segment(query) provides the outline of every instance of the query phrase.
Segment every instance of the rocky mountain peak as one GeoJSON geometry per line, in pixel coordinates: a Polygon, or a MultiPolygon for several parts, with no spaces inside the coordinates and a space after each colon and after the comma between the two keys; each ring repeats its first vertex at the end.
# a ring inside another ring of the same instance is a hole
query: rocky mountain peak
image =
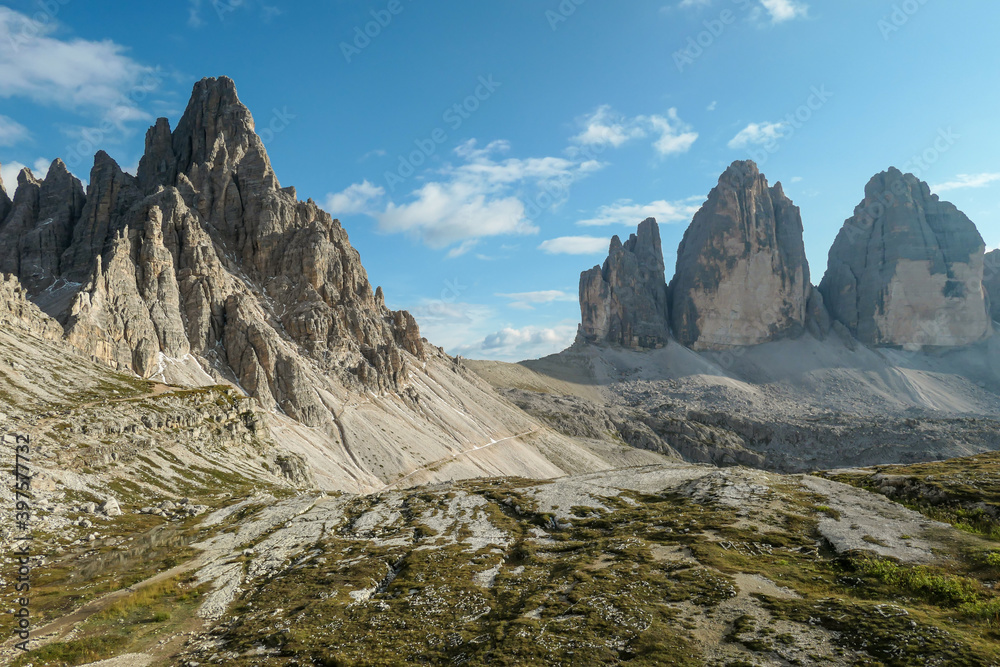
{"type": "Polygon", "coordinates": [[[863,342],[875,345],[904,346],[956,346],[972,343],[991,334],[984,287],[985,244],[974,223],[953,205],[932,194],[928,185],[912,175],[892,168],[873,177],[865,187],[865,197],[845,223],[830,251],[828,269],[819,288],[832,315],[863,342]]]}
{"type": "Polygon", "coordinates": [[[607,342],[634,348],[657,348],[667,344],[668,334],[665,270],[658,225],[651,217],[640,224],[637,231],[623,244],[617,235],[612,238],[607,259],[602,267],[597,266],[581,275],[580,294],[582,321],[579,335],[583,340],[593,342],[607,342]]]}
{"type": "Polygon", "coordinates": [[[96,154],[86,197],[79,181],[57,160],[43,182],[23,171],[15,197],[0,220],[0,271],[14,274],[43,309],[64,324],[66,338],[79,349],[109,365],[148,377],[185,365],[183,372],[238,383],[265,406],[281,410],[306,424],[333,428],[335,417],[323,392],[331,395],[349,386],[387,391],[405,391],[409,358],[424,356],[417,324],[408,313],[390,311],[370,284],[358,254],[338,221],[313,203],[297,201],[293,188],[280,189],[249,110],[241,103],[232,80],[222,76],[198,81],[183,115],[173,132],[167,119],[160,119],[148,130],[137,177],[127,175],[105,151],[96,154]]]}
{"type": "Polygon", "coordinates": [[[810,289],[810,275],[803,242],[803,227],[799,210],[784,193],[780,184],[770,187],[754,161],[736,161],[724,172],[702,208],[696,213],[679,247],[676,273],[671,286],[671,317],[674,333],[681,342],[696,349],[706,349],[755,345],[800,332],[805,324],[810,289]]]}

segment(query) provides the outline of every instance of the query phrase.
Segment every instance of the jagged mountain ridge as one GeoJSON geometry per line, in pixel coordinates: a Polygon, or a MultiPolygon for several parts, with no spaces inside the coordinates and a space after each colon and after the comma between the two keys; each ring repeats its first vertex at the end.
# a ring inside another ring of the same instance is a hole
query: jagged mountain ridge
{"type": "MultiPolygon", "coordinates": [[[[605,469],[636,457],[633,449],[583,445],[549,430],[497,395],[486,383],[422,338],[410,314],[388,310],[381,288],[374,289],[342,225],[311,201],[298,201],[294,188],[281,188],[247,109],[239,100],[233,82],[225,77],[199,81],[175,130],[162,118],[147,132],[145,153],[135,177],[124,172],[105,152],[97,153],[86,194],[61,161],[54,162],[43,181],[23,170],[12,202],[0,197],[5,215],[0,223],[0,266],[18,282],[17,292],[47,313],[35,312],[77,351],[118,370],[184,387],[227,384],[241,388],[268,412],[269,438],[292,459],[303,461],[311,483],[320,488],[366,492],[396,485],[488,475],[552,476],[605,469]]],[[[16,403],[21,392],[15,383],[9,398],[16,403]]],[[[101,473],[86,483],[103,485],[101,473]]]]}
{"type": "MultiPolygon", "coordinates": [[[[666,323],[655,305],[663,287],[652,272],[637,273],[634,250],[624,254],[617,236],[612,240],[606,265],[581,273],[580,303],[583,323],[577,341],[620,345],[631,349],[658,349],[672,338],[695,350],[739,349],[799,336],[807,331],[821,340],[834,328],[840,335],[869,345],[895,347],[962,347],[991,337],[998,309],[997,298],[1000,255],[984,256],[986,246],[974,223],[951,203],[944,202],[912,174],[905,175],[893,168],[874,177],[866,188],[866,198],[846,222],[831,249],[828,268],[819,287],[811,285],[800,212],[778,183],[771,188],[753,161],[736,161],[724,172],[687,229],[679,246],[675,273],[667,289],[666,323]],[[643,323],[643,336],[621,335],[620,330],[637,322],[643,323]],[[612,270],[620,264],[629,270],[612,270]]],[[[655,219],[641,222],[639,238],[660,240],[655,219]]],[[[655,268],[655,261],[646,259],[637,266],[655,268]]],[[[645,243],[647,256],[654,244],[645,243]]]]}
{"type": "Polygon", "coordinates": [[[105,152],[97,153],[87,194],[58,160],[43,182],[22,171],[12,209],[0,227],[3,251],[0,270],[18,276],[36,301],[65,326],[68,339],[81,350],[114,366],[148,377],[162,367],[161,355],[176,360],[192,355],[211,373],[231,377],[267,406],[279,406],[290,415],[313,426],[323,423],[322,409],[296,381],[280,381],[278,376],[299,376],[295,355],[300,349],[325,372],[337,373],[339,380],[379,389],[401,389],[406,353],[419,359],[424,355],[417,325],[409,313],[388,311],[381,293],[372,289],[358,255],[340,224],[311,201],[298,202],[293,188],[280,188],[247,108],[238,99],[234,83],[225,77],[200,81],[174,133],[163,118],[146,134],[146,151],[135,178],[123,172],[105,152]]]}
{"type": "Polygon", "coordinates": [[[653,218],[639,224],[638,230],[623,245],[618,236],[612,238],[608,257],[603,266],[597,266],[583,273],[580,280],[580,300],[582,312],[581,338],[594,342],[611,342],[629,347],[655,348],[666,344],[667,308],[667,293],[664,278],[665,270],[658,226],[653,218]]]}

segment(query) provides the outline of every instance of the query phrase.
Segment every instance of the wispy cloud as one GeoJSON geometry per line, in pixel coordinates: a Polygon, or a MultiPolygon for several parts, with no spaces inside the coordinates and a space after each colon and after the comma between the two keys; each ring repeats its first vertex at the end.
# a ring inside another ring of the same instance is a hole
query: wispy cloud
{"type": "Polygon", "coordinates": [[[384,188],[374,185],[365,179],[362,183],[353,184],[341,192],[327,195],[325,202],[325,209],[335,216],[372,212],[373,203],[386,194],[384,188]]]}
{"type": "Polygon", "coordinates": [[[94,116],[121,129],[132,121],[151,121],[153,116],[140,109],[132,93],[141,92],[143,100],[160,84],[160,77],[155,69],[141,64],[129,57],[126,48],[109,40],[60,39],[53,36],[58,26],[51,20],[43,24],[9,8],[0,6],[0,94],[0,98],[25,98],[42,105],[59,107],[73,111],[83,116],[94,116]]]}
{"type": "Polygon", "coordinates": [[[516,309],[525,310],[534,310],[534,306],[560,302],[576,302],[578,297],[559,290],[545,290],[543,291],[537,291],[517,293],[498,293],[496,296],[510,300],[509,306],[516,309]]]}
{"type": "Polygon", "coordinates": [[[798,18],[805,17],[808,15],[808,5],[798,0],[760,0],[763,6],[770,16],[772,23],[780,23],[798,18]]]}
{"type": "MultiPolygon", "coordinates": [[[[750,19],[758,21],[768,20],[772,23],[776,24],[799,18],[808,17],[809,5],[801,0],[742,0],[740,7],[745,10],[750,8],[750,19]]],[[[681,0],[676,6],[680,8],[699,8],[708,7],[713,4],[713,0],[681,0]]]]}
{"type": "Polygon", "coordinates": [[[579,226],[601,226],[621,224],[633,226],[648,218],[654,218],[661,224],[690,221],[704,200],[700,195],[672,202],[664,200],[659,200],[645,204],[638,204],[628,199],[622,199],[611,205],[606,205],[599,208],[595,217],[578,221],[579,226]]]}
{"type": "Polygon", "coordinates": [[[535,234],[540,230],[530,218],[525,201],[535,199],[538,193],[547,193],[549,201],[563,197],[573,183],[600,167],[597,163],[557,157],[525,158],[502,158],[510,149],[508,142],[496,141],[480,149],[474,140],[455,148],[454,153],[462,162],[456,166],[450,164],[427,176],[433,179],[412,192],[408,201],[400,204],[391,201],[381,212],[374,214],[380,230],[387,233],[408,233],[432,248],[443,248],[458,244],[449,254],[454,257],[463,254],[473,247],[472,241],[494,236],[535,234]]]}
{"type": "Polygon", "coordinates": [[[31,137],[27,128],[8,116],[0,115],[0,146],[13,146],[31,137]]]}
{"type": "Polygon", "coordinates": [[[579,122],[585,127],[580,133],[572,138],[573,142],[583,145],[618,147],[632,139],[646,136],[646,130],[634,119],[629,119],[624,116],[613,111],[609,105],[603,105],[587,116],[583,117],[579,122]]]}
{"type": "Polygon", "coordinates": [[[218,20],[223,21],[231,14],[240,10],[253,10],[257,11],[261,20],[265,23],[284,13],[279,7],[267,4],[259,0],[210,0],[204,3],[200,0],[189,0],[188,7],[188,25],[193,28],[200,28],[206,23],[203,14],[203,4],[213,10],[218,20]]]}
{"type": "Polygon", "coordinates": [[[609,105],[603,105],[590,114],[579,119],[579,124],[583,127],[582,131],[570,140],[575,144],[581,146],[592,146],[617,148],[632,140],[650,137],[654,137],[653,147],[659,155],[664,156],[687,152],[699,136],[690,125],[681,120],[676,108],[669,109],[665,115],[638,116],[630,118],[614,111],[609,105]]]}
{"type": "Polygon", "coordinates": [[[953,180],[933,186],[932,190],[939,193],[953,190],[971,188],[981,188],[995,182],[1000,181],[1000,173],[994,172],[971,174],[959,174],[953,180]]]}
{"type": "Polygon", "coordinates": [[[537,247],[548,254],[589,255],[607,253],[610,243],[610,238],[587,236],[565,236],[544,241],[537,247]]]}
{"type": "Polygon", "coordinates": [[[784,136],[787,127],[784,122],[765,122],[763,123],[750,123],[728,142],[728,147],[732,149],[743,149],[754,146],[771,144],[784,136]]]}
{"type": "Polygon", "coordinates": [[[459,352],[467,357],[515,361],[546,356],[560,351],[571,345],[575,338],[578,326],[573,322],[565,321],[553,326],[528,326],[520,328],[508,326],[489,334],[479,343],[460,348],[459,352]]]}

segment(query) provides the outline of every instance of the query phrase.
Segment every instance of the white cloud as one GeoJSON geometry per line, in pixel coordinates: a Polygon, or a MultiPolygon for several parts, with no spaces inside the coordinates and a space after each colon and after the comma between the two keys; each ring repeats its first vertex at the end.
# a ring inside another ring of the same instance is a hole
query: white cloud
{"type": "Polygon", "coordinates": [[[805,179],[804,178],[800,176],[795,176],[790,179],[790,183],[797,183],[801,182],[805,179]]]}
{"type": "Polygon", "coordinates": [[[610,245],[610,239],[602,237],[580,236],[565,236],[547,240],[538,246],[539,249],[549,254],[589,255],[593,254],[606,253],[610,245]]]}
{"type": "Polygon", "coordinates": [[[545,356],[561,351],[573,343],[577,330],[576,323],[564,322],[550,327],[528,326],[521,328],[507,327],[489,334],[478,344],[463,346],[455,351],[467,357],[514,361],[545,356]]]}
{"type": "Polygon", "coordinates": [[[408,308],[418,322],[422,333],[428,340],[454,354],[456,350],[463,348],[483,339],[495,326],[493,320],[496,314],[493,308],[486,305],[456,301],[423,299],[417,306],[408,308]]]}
{"type": "Polygon", "coordinates": [[[588,116],[583,117],[580,121],[584,128],[581,133],[570,139],[575,144],[585,146],[613,147],[617,148],[632,140],[652,136],[658,137],[653,144],[654,149],[662,156],[686,152],[697,139],[699,135],[686,123],[680,119],[676,108],[669,109],[666,115],[637,116],[633,118],[629,118],[612,110],[610,106],[604,104],[588,116]]]}
{"type": "Polygon", "coordinates": [[[966,174],[958,174],[954,180],[939,184],[932,187],[932,191],[940,193],[952,190],[971,188],[981,188],[995,182],[1000,181],[1000,173],[992,173],[966,174]]]}
{"type": "Polygon", "coordinates": [[[684,8],[692,7],[707,6],[711,4],[712,0],[682,0],[678,6],[684,8]]]}
{"type": "Polygon", "coordinates": [[[583,145],[598,146],[605,146],[609,145],[617,148],[631,139],[645,136],[645,131],[635,119],[629,120],[625,116],[616,113],[607,105],[603,105],[593,112],[590,116],[584,117],[581,121],[585,128],[582,132],[571,139],[575,143],[583,145]]]}
{"type": "Polygon", "coordinates": [[[447,258],[456,258],[466,254],[479,244],[479,239],[469,239],[450,249],[447,254],[447,258]]]}
{"type": "Polygon", "coordinates": [[[707,111],[711,112],[716,110],[718,103],[717,101],[712,101],[706,108],[707,111]]]}
{"type": "Polygon", "coordinates": [[[512,300],[508,305],[513,308],[523,310],[534,310],[534,306],[558,302],[576,302],[578,297],[559,290],[546,290],[538,291],[506,294],[501,292],[495,296],[512,300]]]}
{"type": "Polygon", "coordinates": [[[743,149],[757,145],[766,145],[771,144],[784,136],[785,130],[787,129],[786,124],[782,122],[772,123],[764,122],[766,123],[750,123],[728,142],[728,147],[732,149],[743,149]]]}
{"type": "Polygon", "coordinates": [[[595,217],[590,219],[580,220],[577,224],[585,226],[600,226],[620,224],[635,226],[640,222],[648,218],[654,218],[661,224],[690,221],[704,201],[704,197],[697,196],[672,202],[660,200],[644,204],[637,204],[630,200],[624,199],[618,201],[613,204],[600,207],[595,217]]]}
{"type": "Polygon", "coordinates": [[[9,8],[0,6],[0,82],[0,98],[27,98],[39,104],[62,107],[84,115],[95,115],[119,128],[131,121],[150,121],[152,117],[138,107],[137,100],[146,98],[161,82],[155,69],[140,64],[126,54],[126,48],[109,40],[95,41],[76,39],[61,40],[52,36],[57,28],[55,21],[41,23],[9,8]]]}
{"type": "MultiPolygon", "coordinates": [[[[431,175],[438,180],[426,183],[410,194],[411,201],[401,204],[390,202],[383,211],[374,214],[381,231],[388,233],[409,233],[430,247],[438,249],[487,237],[536,234],[539,230],[531,219],[544,208],[557,205],[564,199],[572,183],[600,167],[594,161],[580,162],[558,157],[497,159],[495,154],[508,152],[510,145],[500,140],[480,149],[473,140],[456,147],[454,153],[465,162],[457,166],[449,165],[431,175]]],[[[458,256],[471,249],[472,245],[460,245],[449,252],[450,256],[458,256]]]]}
{"type": "Polygon", "coordinates": [[[26,127],[25,127],[8,116],[0,115],[0,146],[12,146],[29,138],[30,134],[26,127]]]}
{"type": "MultiPolygon", "coordinates": [[[[0,178],[3,182],[5,190],[12,197],[17,186],[17,177],[20,172],[26,165],[16,161],[11,162],[0,166],[0,178]]],[[[39,179],[44,179],[48,171],[52,161],[44,158],[38,158],[33,163],[30,168],[34,176],[39,179]]]]}
{"type": "Polygon", "coordinates": [[[324,208],[334,216],[370,212],[372,202],[382,197],[385,193],[384,188],[374,185],[365,179],[362,183],[353,184],[341,192],[327,195],[324,208]]]}
{"type": "Polygon", "coordinates": [[[359,160],[359,162],[364,162],[371,158],[375,158],[384,157],[387,155],[387,151],[383,149],[374,149],[364,154],[359,160]]]}
{"type": "Polygon", "coordinates": [[[698,138],[698,133],[692,131],[692,127],[679,119],[676,109],[671,108],[666,116],[650,116],[648,121],[660,136],[653,144],[654,149],[662,156],[683,153],[687,152],[698,138]]]}
{"type": "Polygon", "coordinates": [[[761,3],[769,14],[773,23],[779,23],[801,17],[807,16],[809,6],[799,0],[761,0],[761,3]]]}

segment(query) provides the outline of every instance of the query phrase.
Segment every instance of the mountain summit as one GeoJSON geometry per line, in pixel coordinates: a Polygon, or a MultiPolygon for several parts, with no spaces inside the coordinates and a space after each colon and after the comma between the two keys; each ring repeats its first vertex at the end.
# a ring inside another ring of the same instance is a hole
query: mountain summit
{"type": "Polygon", "coordinates": [[[398,390],[405,386],[407,359],[418,359],[424,355],[417,325],[407,312],[391,312],[370,281],[341,224],[313,203],[297,201],[293,187],[281,189],[248,109],[239,101],[233,81],[225,77],[198,81],[183,117],[172,133],[165,118],[149,130],[137,177],[129,176],[103,151],[96,156],[86,197],[60,160],[55,162],[42,182],[23,170],[9,215],[0,224],[3,253],[0,270],[16,275],[41,307],[65,325],[67,338],[78,348],[100,360],[144,377],[170,372],[171,364],[192,360],[211,375],[236,382],[265,405],[277,407],[306,424],[322,425],[330,413],[305,377],[316,367],[349,385],[398,390]]]}
{"type": "Polygon", "coordinates": [[[799,210],[785,194],[779,182],[771,188],[753,161],[736,161],[724,172],[706,202],[694,217],[679,247],[676,274],[671,284],[671,317],[674,333],[680,342],[697,349],[755,345],[803,331],[810,289],[810,275],[803,242],[803,226],[799,210]]]}

